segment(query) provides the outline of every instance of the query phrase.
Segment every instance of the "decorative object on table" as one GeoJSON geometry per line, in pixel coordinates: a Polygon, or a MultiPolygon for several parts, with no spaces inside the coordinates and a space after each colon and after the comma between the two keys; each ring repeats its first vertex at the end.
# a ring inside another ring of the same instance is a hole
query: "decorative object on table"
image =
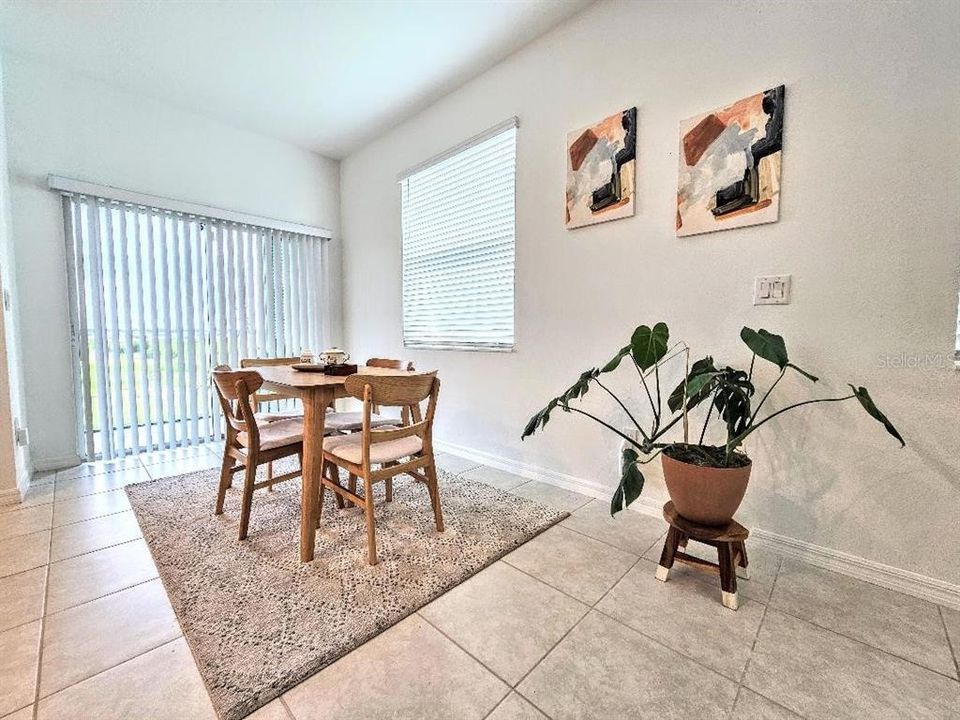
{"type": "Polygon", "coordinates": [[[334,347],[326,350],[321,353],[319,357],[319,363],[326,365],[339,365],[343,364],[350,359],[350,354],[338,348],[334,347]]]}
{"type": "Polygon", "coordinates": [[[651,328],[643,324],[634,331],[630,341],[604,367],[585,370],[571,387],[555,398],[531,418],[522,433],[523,440],[547,424],[554,409],[584,415],[622,437],[622,475],[611,502],[611,515],[621,510],[638,498],[645,482],[641,467],[661,455],[667,489],[680,516],[696,523],[719,526],[730,522],[744,495],[752,464],[742,447],[748,436],[776,417],[795,408],[816,403],[831,403],[857,399],[862,408],[904,446],[905,442],[888,418],[878,409],[865,387],[850,385],[851,393],[837,397],[817,398],[793,403],[761,417],[761,412],[774,388],[790,370],[815,383],[819,379],[790,362],[783,338],[765,330],[741,329],[740,337],[752,354],[748,370],[715,364],[710,355],[690,364],[690,350],[683,341],[670,345],[668,325],[659,322],[651,328]],[[645,426],[601,380],[601,376],[616,370],[625,358],[634,365],[651,412],[645,426]],[[581,400],[594,383],[616,401],[636,430],[634,437],[617,429],[621,420],[606,421],[571,403],[581,400]],[[661,388],[661,367],[675,358],[687,359],[682,380],[669,395],[663,408],[661,388]],[[774,364],[780,369],[776,379],[755,405],[754,368],[757,358],[774,364]],[[690,412],[705,403],[707,408],[698,441],[690,443],[690,412]],[[715,415],[725,432],[725,443],[716,446],[703,443],[708,426],[715,415]],[[683,441],[665,441],[665,434],[682,422],[683,441]]]}
{"type": "Polygon", "coordinates": [[[337,376],[348,376],[357,373],[359,368],[356,364],[343,364],[328,364],[324,366],[323,372],[328,375],[337,376]]]}
{"type": "Polygon", "coordinates": [[[300,364],[313,364],[316,359],[314,353],[308,348],[302,348],[300,352],[300,364]]]}
{"type": "Polygon", "coordinates": [[[601,222],[633,216],[635,211],[636,144],[637,132],[637,108],[633,107],[611,116],[593,125],[568,134],[565,221],[568,230],[601,222]]]}
{"type": "Polygon", "coordinates": [[[327,366],[315,363],[304,363],[296,363],[291,366],[295,370],[303,372],[326,373],[327,369],[327,366]]]}
{"type": "MultiPolygon", "coordinates": [[[[355,512],[341,512],[327,502],[317,537],[317,562],[295,563],[302,490],[296,483],[279,484],[273,493],[258,494],[247,541],[239,544],[234,533],[241,513],[242,495],[238,488],[228,489],[223,516],[209,513],[210,500],[217,488],[217,469],[127,486],[127,494],[181,628],[220,720],[239,720],[385,630],[567,516],[562,512],[487,485],[440,471],[446,533],[437,533],[423,487],[408,476],[395,478],[393,502],[385,503],[383,482],[374,487],[379,565],[367,566],[366,527],[355,512]]],[[[278,474],[296,468],[296,458],[278,462],[278,474]]]]}
{"type": "Polygon", "coordinates": [[[678,237],[778,221],[785,89],[783,85],[740,100],[729,106],[683,121],[680,128],[679,173],[676,226],[678,237]]]}
{"type": "Polygon", "coordinates": [[[738,610],[737,574],[741,568],[745,577],[748,565],[745,542],[750,532],[734,520],[719,526],[696,524],[679,515],[672,501],[664,504],[663,515],[669,526],[655,578],[665,583],[675,560],[698,568],[717,573],[720,577],[722,605],[732,610],[738,610]],[[687,544],[691,540],[717,548],[718,560],[716,564],[686,553],[687,544]]]}

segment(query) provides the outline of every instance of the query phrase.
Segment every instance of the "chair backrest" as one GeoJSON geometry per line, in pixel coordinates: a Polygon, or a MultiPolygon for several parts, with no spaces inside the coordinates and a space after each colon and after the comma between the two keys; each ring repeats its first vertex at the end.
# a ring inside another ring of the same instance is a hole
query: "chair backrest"
{"type": "MultiPolygon", "coordinates": [[[[300,362],[300,357],[283,357],[279,358],[244,358],[240,360],[240,364],[241,368],[246,368],[258,366],[289,366],[300,362]]],[[[260,404],[287,399],[292,399],[297,397],[296,395],[280,393],[272,391],[255,394],[253,401],[255,407],[259,407],[260,404]]]]}
{"type": "Polygon", "coordinates": [[[414,362],[410,360],[404,360],[384,358],[369,358],[366,362],[366,366],[399,370],[410,371],[415,371],[414,362]]]}
{"type": "Polygon", "coordinates": [[[228,433],[228,438],[232,438],[234,432],[240,432],[246,431],[254,434],[258,434],[254,412],[250,404],[250,399],[263,384],[263,378],[254,370],[232,370],[228,366],[220,365],[212,372],[214,383],[223,412],[229,428],[233,431],[228,433]]]}
{"type": "Polygon", "coordinates": [[[352,396],[361,400],[365,400],[365,388],[370,387],[370,401],[378,406],[395,407],[407,407],[418,404],[430,396],[436,381],[436,371],[420,373],[414,373],[402,375],[372,375],[356,374],[346,377],[344,390],[352,396]]]}

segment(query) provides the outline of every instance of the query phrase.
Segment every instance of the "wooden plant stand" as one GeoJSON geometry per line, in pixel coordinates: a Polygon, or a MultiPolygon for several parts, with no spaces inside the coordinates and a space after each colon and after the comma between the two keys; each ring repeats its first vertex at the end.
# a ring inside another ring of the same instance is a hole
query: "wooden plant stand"
{"type": "Polygon", "coordinates": [[[721,595],[723,606],[733,610],[738,610],[737,572],[746,580],[748,563],[745,547],[745,541],[749,535],[749,531],[733,519],[727,526],[710,526],[700,525],[679,516],[672,501],[668,501],[663,508],[664,518],[670,526],[655,577],[662,582],[667,582],[674,561],[679,561],[702,571],[719,574],[721,583],[721,595]],[[718,553],[718,563],[713,563],[688,554],[685,551],[689,539],[715,547],[718,553]]]}

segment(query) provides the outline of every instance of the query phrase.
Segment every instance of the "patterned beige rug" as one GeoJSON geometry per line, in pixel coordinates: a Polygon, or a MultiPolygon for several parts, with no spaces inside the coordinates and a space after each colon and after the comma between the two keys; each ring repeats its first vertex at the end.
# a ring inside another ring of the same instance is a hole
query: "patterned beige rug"
{"type": "Polygon", "coordinates": [[[239,720],[567,516],[528,500],[441,471],[440,487],[446,530],[437,534],[426,488],[408,479],[396,479],[393,503],[382,502],[382,483],[375,489],[379,565],[367,566],[363,515],[356,508],[338,511],[327,495],[313,563],[301,564],[298,559],[300,502],[298,480],[279,484],[272,494],[260,489],[255,493],[248,541],[236,540],[240,501],[239,483],[228,493],[224,516],[213,516],[218,471],[206,471],[126,487],[128,494],[172,604],[219,715],[223,720],[239,720]]]}

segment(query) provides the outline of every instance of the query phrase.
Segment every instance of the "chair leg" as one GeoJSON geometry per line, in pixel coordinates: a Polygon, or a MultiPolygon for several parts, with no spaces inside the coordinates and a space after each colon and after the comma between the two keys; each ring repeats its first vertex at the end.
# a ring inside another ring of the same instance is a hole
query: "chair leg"
{"type": "Polygon", "coordinates": [[[392,502],[393,498],[393,478],[387,478],[385,481],[385,496],[386,502],[392,502]]]}
{"type": "Polygon", "coordinates": [[[372,566],[378,563],[377,555],[374,510],[373,495],[371,491],[370,482],[364,478],[364,509],[366,518],[367,530],[368,556],[368,563],[372,566]]]}
{"type": "MultiPolygon", "coordinates": [[[[356,494],[357,490],[357,476],[351,473],[348,480],[348,489],[351,493],[356,494]]],[[[348,500],[345,503],[346,507],[353,507],[354,503],[348,500]]],[[[367,490],[365,487],[365,493],[367,490]]]]}
{"type": "Polygon", "coordinates": [[[273,492],[273,463],[272,461],[267,464],[267,479],[268,483],[267,488],[269,492],[273,492]]]}
{"type": "Polygon", "coordinates": [[[227,488],[232,485],[232,478],[233,458],[225,452],[222,463],[220,480],[218,488],[218,492],[215,509],[215,514],[219,515],[223,513],[223,507],[227,488]]]}
{"type": "Polygon", "coordinates": [[[431,462],[425,469],[429,481],[428,488],[435,518],[436,527],[438,532],[444,532],[444,525],[439,495],[438,479],[435,465],[431,462]]]}
{"type": "Polygon", "coordinates": [[[239,540],[245,540],[247,537],[254,485],[256,477],[257,466],[254,462],[252,457],[248,455],[243,492],[239,533],[239,540]]]}
{"type": "Polygon", "coordinates": [[[325,491],[325,486],[324,479],[322,476],[321,478],[318,495],[318,506],[316,520],[316,527],[319,528],[321,524],[321,518],[323,511],[325,491]]]}

